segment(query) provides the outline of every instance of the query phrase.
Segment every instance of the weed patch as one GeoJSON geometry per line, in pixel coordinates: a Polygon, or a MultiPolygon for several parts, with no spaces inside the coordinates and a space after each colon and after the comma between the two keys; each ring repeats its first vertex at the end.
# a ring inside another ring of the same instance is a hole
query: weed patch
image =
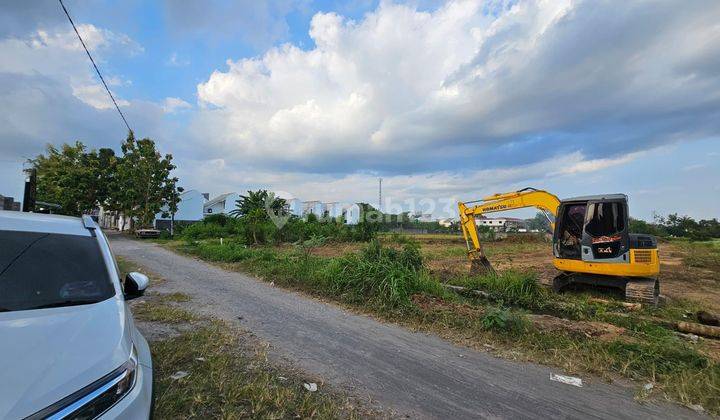
{"type": "Polygon", "coordinates": [[[527,330],[529,323],[527,319],[523,314],[501,307],[488,309],[482,319],[482,325],[485,329],[490,330],[509,333],[513,335],[519,334],[527,330]]]}
{"type": "Polygon", "coordinates": [[[176,324],[190,322],[198,319],[195,315],[181,308],[161,302],[155,301],[145,301],[139,303],[133,307],[132,311],[134,316],[141,320],[153,322],[161,322],[171,324],[176,324]]]}

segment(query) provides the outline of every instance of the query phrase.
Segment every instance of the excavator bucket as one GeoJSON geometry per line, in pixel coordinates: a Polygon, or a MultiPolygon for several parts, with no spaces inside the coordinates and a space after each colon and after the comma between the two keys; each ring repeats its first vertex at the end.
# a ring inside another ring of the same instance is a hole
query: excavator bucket
{"type": "Polygon", "coordinates": [[[481,275],[490,274],[494,275],[496,273],[489,260],[484,256],[476,255],[471,258],[471,272],[474,274],[481,275]]]}

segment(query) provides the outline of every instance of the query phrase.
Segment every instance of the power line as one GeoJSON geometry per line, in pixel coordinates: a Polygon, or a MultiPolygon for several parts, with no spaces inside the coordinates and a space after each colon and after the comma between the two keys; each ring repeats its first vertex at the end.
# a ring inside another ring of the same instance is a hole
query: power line
{"type": "Polygon", "coordinates": [[[112,101],[126,126],[131,133],[132,131],[124,115],[120,109],[116,101],[103,77],[98,67],[95,62],[82,38],[79,33],[62,0],[58,0],[65,14],[69,20],[76,34],[89,58],[92,64],[112,101]]]}

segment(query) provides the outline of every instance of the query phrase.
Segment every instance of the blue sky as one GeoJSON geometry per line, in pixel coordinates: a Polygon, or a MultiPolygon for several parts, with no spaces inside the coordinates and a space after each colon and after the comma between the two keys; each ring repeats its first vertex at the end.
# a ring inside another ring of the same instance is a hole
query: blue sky
{"type": "MultiPolygon", "coordinates": [[[[461,199],[530,186],[547,189],[562,197],[620,191],[630,195],[632,215],[650,220],[652,214],[677,212],[701,218],[720,216],[720,3],[702,0],[678,7],[678,2],[513,1],[317,2],[308,0],[159,2],[66,0],[67,5],[137,135],[155,138],[163,152],[174,154],[183,186],[214,194],[260,188],[283,191],[306,200],[377,202],[377,177],[384,177],[384,196],[404,209],[461,199]]],[[[116,147],[126,134],[55,0],[7,3],[0,19],[0,98],[6,111],[0,117],[0,194],[21,196],[23,159],[42,153],[45,144],[80,140],[92,147],[116,147]]],[[[439,203],[431,209],[438,218],[447,213],[439,203]]]]}

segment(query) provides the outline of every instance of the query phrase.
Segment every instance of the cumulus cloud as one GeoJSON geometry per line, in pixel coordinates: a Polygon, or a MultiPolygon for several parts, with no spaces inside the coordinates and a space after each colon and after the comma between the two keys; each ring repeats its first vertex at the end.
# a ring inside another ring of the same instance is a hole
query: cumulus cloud
{"type": "Polygon", "coordinates": [[[207,143],[207,151],[245,161],[307,172],[369,170],[406,173],[441,168],[508,165],[536,162],[547,158],[547,149],[570,154],[578,151],[592,161],[566,171],[600,168],[630,153],[669,143],[717,135],[720,130],[720,25],[720,3],[709,1],[692,2],[679,9],[673,2],[639,2],[553,1],[487,2],[467,0],[450,2],[432,11],[421,11],[411,6],[384,2],[360,21],[352,21],[333,13],[318,13],[313,17],[309,33],[316,46],[308,50],[286,43],[254,58],[227,61],[228,69],[216,71],[197,87],[201,110],[193,125],[207,143]]]}

